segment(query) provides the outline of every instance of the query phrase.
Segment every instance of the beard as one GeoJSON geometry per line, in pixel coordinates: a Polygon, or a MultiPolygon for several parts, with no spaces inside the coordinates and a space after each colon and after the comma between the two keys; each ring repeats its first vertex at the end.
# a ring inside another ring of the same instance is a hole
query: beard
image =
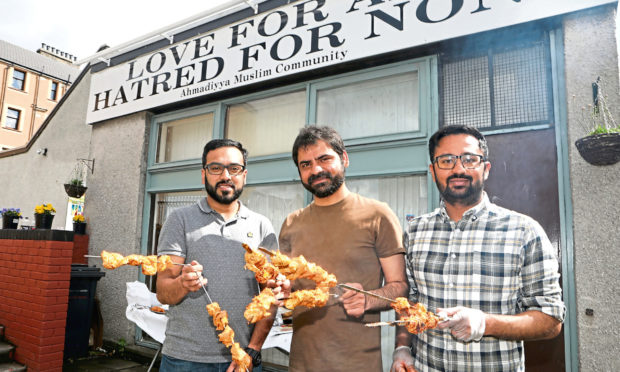
{"type": "Polygon", "coordinates": [[[345,177],[344,176],[344,171],[333,176],[327,172],[321,172],[308,178],[308,183],[302,182],[303,187],[314,195],[319,198],[324,198],[329,196],[333,194],[343,185],[345,177]],[[312,185],[312,181],[322,177],[328,178],[327,180],[321,183],[316,185],[312,185]]]}
{"type": "Polygon", "coordinates": [[[444,201],[450,204],[459,204],[465,206],[472,206],[478,203],[481,198],[484,186],[483,180],[476,182],[474,182],[472,177],[464,174],[455,174],[447,177],[445,187],[442,187],[435,176],[437,187],[444,201]],[[449,186],[450,180],[456,178],[466,179],[470,181],[470,185],[464,188],[454,189],[449,186]]]}
{"type": "Polygon", "coordinates": [[[209,184],[205,176],[205,189],[208,195],[214,200],[221,204],[229,205],[230,204],[238,199],[242,193],[243,187],[237,189],[232,182],[224,181],[219,181],[213,186],[209,184]],[[230,191],[222,192],[221,195],[217,193],[217,187],[222,184],[225,184],[230,186],[232,188],[232,192],[230,191]]]}

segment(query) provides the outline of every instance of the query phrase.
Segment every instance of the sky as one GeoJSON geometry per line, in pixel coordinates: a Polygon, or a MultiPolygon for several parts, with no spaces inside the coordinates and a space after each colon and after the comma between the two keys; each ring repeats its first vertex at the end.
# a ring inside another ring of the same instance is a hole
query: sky
{"type": "Polygon", "coordinates": [[[107,0],[101,1],[67,0],[1,0],[2,10],[0,17],[0,39],[34,52],[40,48],[43,42],[59,50],[76,56],[78,60],[88,57],[96,53],[100,46],[106,44],[112,48],[130,40],[230,1],[231,0],[176,0],[171,1],[157,0],[107,0]]]}

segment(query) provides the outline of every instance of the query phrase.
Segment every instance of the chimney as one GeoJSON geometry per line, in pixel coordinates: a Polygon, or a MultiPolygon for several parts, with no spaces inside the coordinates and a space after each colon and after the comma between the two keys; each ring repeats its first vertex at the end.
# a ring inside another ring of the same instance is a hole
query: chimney
{"type": "Polygon", "coordinates": [[[66,63],[71,64],[78,59],[74,56],[68,53],[55,48],[45,43],[41,43],[41,48],[37,50],[37,53],[57,60],[66,63]]]}

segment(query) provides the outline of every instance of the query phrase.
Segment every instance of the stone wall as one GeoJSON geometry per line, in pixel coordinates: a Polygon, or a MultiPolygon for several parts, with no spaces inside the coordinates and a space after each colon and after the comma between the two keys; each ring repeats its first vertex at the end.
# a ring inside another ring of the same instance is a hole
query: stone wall
{"type": "MultiPolygon", "coordinates": [[[[97,167],[89,182],[88,196],[85,208],[90,219],[89,228],[90,254],[99,255],[104,250],[120,253],[124,255],[140,253],[142,230],[142,219],[150,117],[145,111],[104,122],[94,124],[91,143],[92,155],[97,161],[97,167]]],[[[99,283],[97,296],[100,301],[104,327],[104,339],[117,342],[122,338],[130,344],[134,343],[135,325],[125,317],[126,305],[126,283],[138,280],[140,275],[140,267],[124,266],[113,270],[106,270],[106,277],[99,283]]],[[[91,259],[89,263],[101,267],[101,260],[91,259]]]]}
{"type": "Polygon", "coordinates": [[[608,166],[593,166],[583,160],[574,145],[575,141],[586,134],[581,115],[581,107],[592,103],[592,84],[600,75],[605,95],[615,118],[620,119],[620,109],[618,55],[616,35],[616,4],[574,14],[566,18],[564,22],[565,73],[568,116],[568,137],[573,216],[574,257],[579,366],[582,371],[605,371],[620,370],[620,345],[619,341],[620,319],[617,314],[620,273],[617,267],[620,260],[618,219],[620,215],[620,199],[617,194],[620,181],[620,163],[608,166]]]}

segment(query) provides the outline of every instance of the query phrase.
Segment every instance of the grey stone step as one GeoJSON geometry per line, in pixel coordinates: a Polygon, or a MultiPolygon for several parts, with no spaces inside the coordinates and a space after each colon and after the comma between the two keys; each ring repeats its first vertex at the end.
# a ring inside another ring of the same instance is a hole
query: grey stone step
{"type": "Polygon", "coordinates": [[[27,367],[23,365],[13,362],[10,362],[6,363],[0,363],[0,372],[16,372],[27,371],[27,367]]]}
{"type": "Polygon", "coordinates": [[[12,352],[15,348],[15,346],[4,341],[0,341],[0,363],[4,363],[9,362],[11,361],[10,357],[12,352]]]}
{"type": "Polygon", "coordinates": [[[0,355],[8,354],[15,349],[15,346],[9,343],[4,341],[0,341],[0,355]]]}

